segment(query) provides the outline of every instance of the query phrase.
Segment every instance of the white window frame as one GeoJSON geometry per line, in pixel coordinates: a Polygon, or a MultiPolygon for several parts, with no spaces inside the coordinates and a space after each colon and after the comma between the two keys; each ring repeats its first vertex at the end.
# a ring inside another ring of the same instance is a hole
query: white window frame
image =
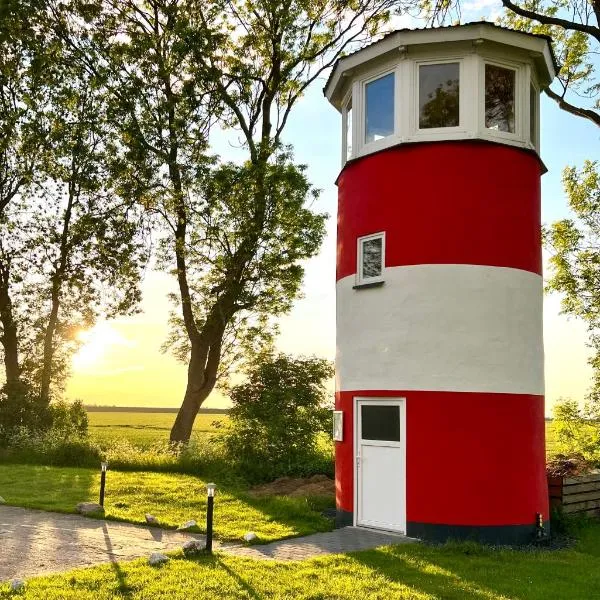
{"type": "Polygon", "coordinates": [[[414,60],[414,64],[412,81],[413,91],[413,106],[412,110],[413,124],[413,133],[415,137],[426,139],[443,139],[446,137],[450,138],[457,133],[467,133],[468,129],[467,124],[467,113],[466,106],[468,97],[465,85],[467,78],[465,72],[465,55],[458,55],[450,57],[414,60]],[[419,79],[420,67],[434,65],[453,64],[459,63],[459,125],[452,127],[424,128],[420,128],[420,99],[419,95],[420,91],[419,79]]]}
{"type": "Polygon", "coordinates": [[[352,88],[344,99],[342,113],[342,165],[356,156],[356,150],[354,144],[354,116],[355,112],[354,107],[352,104],[350,119],[352,120],[351,127],[351,135],[352,139],[348,140],[348,106],[353,103],[352,88]],[[349,156],[347,152],[349,142],[350,140],[351,152],[349,156]]]}
{"type": "Polygon", "coordinates": [[[434,51],[428,51],[422,48],[403,49],[390,59],[390,54],[367,70],[358,69],[351,82],[342,103],[342,164],[403,143],[480,139],[502,143],[516,147],[534,149],[539,155],[540,143],[540,126],[539,87],[533,62],[525,57],[496,58],[497,49],[486,44],[480,44],[457,50],[445,56],[439,48],[434,51]],[[419,129],[419,68],[423,65],[443,64],[458,63],[460,83],[459,102],[459,127],[419,129]],[[485,64],[490,64],[515,71],[515,132],[511,133],[485,128],[485,64]],[[393,73],[395,78],[394,95],[394,134],[376,141],[365,143],[366,125],[366,104],[365,89],[367,84],[393,73]],[[538,91],[536,140],[533,144],[529,138],[529,85],[531,81],[538,91]],[[347,139],[347,107],[351,97],[352,104],[352,152],[350,157],[346,157],[347,139]]]}
{"type": "Polygon", "coordinates": [[[540,144],[540,96],[541,92],[537,83],[531,75],[528,79],[529,85],[527,91],[528,98],[527,102],[529,126],[527,132],[527,138],[529,141],[530,147],[539,152],[540,144]],[[530,133],[531,131],[531,125],[530,121],[531,117],[531,99],[530,90],[531,86],[535,91],[535,96],[534,115],[535,121],[533,125],[534,135],[534,139],[531,139],[530,133]]]}
{"type": "Polygon", "coordinates": [[[364,236],[358,237],[357,242],[357,268],[356,279],[357,285],[363,285],[373,283],[384,282],[386,255],[385,232],[376,233],[364,236]],[[364,242],[370,241],[376,239],[382,239],[381,275],[377,277],[363,277],[363,246],[364,242]]]}
{"type": "Polygon", "coordinates": [[[515,141],[527,141],[529,138],[529,132],[524,132],[524,116],[523,87],[522,83],[523,75],[523,67],[518,63],[507,61],[500,61],[481,56],[480,61],[479,117],[480,129],[485,137],[489,139],[495,139],[515,141]],[[512,70],[515,74],[514,104],[515,132],[506,132],[500,131],[486,127],[485,122],[485,68],[487,64],[508,70],[512,70]]]}
{"type": "Polygon", "coordinates": [[[391,145],[391,141],[396,140],[398,133],[399,107],[398,106],[398,80],[399,76],[397,67],[391,68],[387,67],[377,72],[362,80],[360,84],[361,105],[360,116],[360,126],[359,130],[360,140],[360,148],[366,153],[370,153],[382,149],[391,145]],[[394,125],[392,134],[381,139],[370,142],[366,142],[366,86],[369,84],[391,74],[394,74],[393,99],[393,117],[394,125]]]}

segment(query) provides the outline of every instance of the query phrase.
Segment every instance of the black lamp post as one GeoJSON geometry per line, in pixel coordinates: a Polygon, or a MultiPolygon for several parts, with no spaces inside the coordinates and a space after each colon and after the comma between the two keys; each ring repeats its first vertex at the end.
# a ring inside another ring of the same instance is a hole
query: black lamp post
{"type": "Polygon", "coordinates": [[[212,551],[213,525],[214,502],[214,498],[216,487],[215,483],[208,483],[207,486],[207,505],[206,528],[206,552],[210,554],[212,551]]]}
{"type": "Polygon", "coordinates": [[[101,462],[101,474],[100,491],[99,502],[100,506],[104,507],[105,488],[106,478],[106,474],[108,466],[108,462],[101,462]]]}

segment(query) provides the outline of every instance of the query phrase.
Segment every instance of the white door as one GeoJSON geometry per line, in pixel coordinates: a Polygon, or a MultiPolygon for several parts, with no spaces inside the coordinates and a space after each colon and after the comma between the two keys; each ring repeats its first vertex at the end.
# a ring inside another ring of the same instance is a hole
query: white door
{"type": "Polygon", "coordinates": [[[394,531],[405,532],[406,511],[405,506],[405,405],[403,399],[384,399],[370,400],[358,398],[356,402],[356,498],[357,504],[356,525],[394,531]]]}

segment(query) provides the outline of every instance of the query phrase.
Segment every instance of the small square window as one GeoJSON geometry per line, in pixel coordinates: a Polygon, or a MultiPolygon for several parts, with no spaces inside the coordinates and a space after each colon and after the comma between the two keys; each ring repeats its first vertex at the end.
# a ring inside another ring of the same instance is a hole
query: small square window
{"type": "Polygon", "coordinates": [[[363,237],[358,239],[358,283],[368,283],[382,281],[385,262],[384,233],[377,234],[363,237]]]}
{"type": "Polygon", "coordinates": [[[515,133],[515,85],[516,75],[514,70],[497,66],[490,64],[485,64],[485,127],[491,129],[502,132],[511,133],[515,133]]]}
{"type": "Polygon", "coordinates": [[[395,77],[393,72],[374,80],[365,85],[365,143],[370,143],[384,138],[394,134],[394,93],[395,77]]]}
{"type": "Polygon", "coordinates": [[[460,118],[460,63],[449,63],[420,65],[419,70],[419,129],[454,127],[459,126],[460,118]]]}

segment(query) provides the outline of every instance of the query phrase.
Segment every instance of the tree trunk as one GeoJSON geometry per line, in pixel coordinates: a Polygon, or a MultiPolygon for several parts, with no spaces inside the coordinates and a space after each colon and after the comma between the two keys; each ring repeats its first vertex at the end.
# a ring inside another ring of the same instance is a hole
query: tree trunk
{"type": "Polygon", "coordinates": [[[190,362],[188,368],[188,376],[185,396],[170,433],[170,441],[174,443],[186,443],[190,440],[194,423],[199,410],[214,388],[216,381],[216,377],[207,377],[206,368],[206,359],[208,352],[198,344],[193,344],[190,362]]]}
{"type": "Polygon", "coordinates": [[[50,400],[50,388],[52,377],[52,371],[54,352],[54,336],[58,320],[59,306],[59,286],[58,282],[53,282],[52,291],[51,310],[44,337],[43,360],[40,393],[40,400],[45,404],[49,404],[50,400]]]}
{"type": "Polygon", "coordinates": [[[20,378],[20,371],[18,353],[18,343],[17,328],[13,316],[13,310],[9,287],[9,268],[5,266],[0,266],[0,319],[3,329],[1,340],[4,352],[4,360],[6,380],[8,384],[13,384],[19,382],[20,378]]]}

